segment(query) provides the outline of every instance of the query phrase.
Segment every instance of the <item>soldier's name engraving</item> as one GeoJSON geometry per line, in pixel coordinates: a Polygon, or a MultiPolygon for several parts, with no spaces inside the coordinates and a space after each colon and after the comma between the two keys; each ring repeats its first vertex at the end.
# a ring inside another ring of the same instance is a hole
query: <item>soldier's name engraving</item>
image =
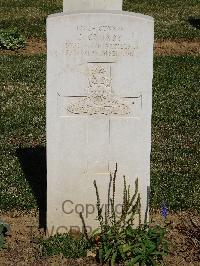
{"type": "Polygon", "coordinates": [[[134,41],[134,34],[131,35],[130,39],[125,41],[123,37],[123,33],[124,31],[123,27],[119,26],[120,27],[109,25],[103,25],[87,26],[79,25],[81,26],[76,26],[76,30],[77,34],[75,39],[66,40],[65,45],[65,52],[66,56],[73,56],[77,57],[84,56],[89,57],[93,56],[100,57],[117,57],[124,56],[133,57],[135,54],[135,50],[137,49],[137,45],[134,41]]]}

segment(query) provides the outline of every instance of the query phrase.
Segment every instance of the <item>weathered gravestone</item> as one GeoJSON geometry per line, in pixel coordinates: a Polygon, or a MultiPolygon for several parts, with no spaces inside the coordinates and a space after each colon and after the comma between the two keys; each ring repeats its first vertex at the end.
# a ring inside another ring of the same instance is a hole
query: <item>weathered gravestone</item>
{"type": "MultiPolygon", "coordinates": [[[[116,198],[116,204],[122,203],[123,175],[127,176],[127,181],[134,189],[135,179],[139,177],[139,190],[141,195],[142,213],[142,219],[146,213],[147,203],[147,193],[150,182],[151,119],[152,103],[153,48],[153,19],[145,15],[119,11],[78,11],[62,13],[49,16],[47,22],[47,143],[47,226],[50,233],[54,233],[77,228],[83,228],[78,213],[83,212],[88,228],[95,228],[98,224],[95,219],[97,215],[96,208],[96,196],[92,181],[96,179],[103,205],[106,203],[110,172],[114,173],[116,161],[118,165],[118,170],[116,198]]],[[[73,1],[66,1],[66,10],[70,7],[80,9],[77,3],[73,7],[73,1]]]]}

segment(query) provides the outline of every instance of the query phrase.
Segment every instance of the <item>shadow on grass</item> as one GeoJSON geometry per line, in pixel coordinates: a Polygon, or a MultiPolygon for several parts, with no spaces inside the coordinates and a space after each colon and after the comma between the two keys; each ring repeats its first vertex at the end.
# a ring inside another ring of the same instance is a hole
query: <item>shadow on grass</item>
{"type": "Polygon", "coordinates": [[[26,178],[30,186],[37,201],[37,204],[39,208],[39,226],[46,229],[46,210],[47,200],[46,202],[47,195],[47,191],[46,186],[47,188],[46,173],[46,148],[41,146],[36,146],[38,147],[30,148],[18,148],[16,152],[20,162],[26,178]]]}
{"type": "Polygon", "coordinates": [[[198,17],[190,17],[188,18],[188,22],[189,22],[191,26],[195,27],[196,29],[200,29],[200,16],[198,17]]]}

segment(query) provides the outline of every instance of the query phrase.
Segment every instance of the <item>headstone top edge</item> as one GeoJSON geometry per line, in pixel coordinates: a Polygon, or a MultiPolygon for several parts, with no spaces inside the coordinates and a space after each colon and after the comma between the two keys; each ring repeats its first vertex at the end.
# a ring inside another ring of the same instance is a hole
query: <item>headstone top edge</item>
{"type": "Polygon", "coordinates": [[[69,11],[82,10],[115,10],[122,11],[123,0],[63,0],[63,12],[69,11]]]}
{"type": "Polygon", "coordinates": [[[147,20],[150,22],[154,22],[154,18],[150,16],[139,13],[125,11],[107,10],[86,10],[88,11],[82,10],[77,10],[75,11],[63,12],[52,14],[50,14],[47,18],[47,20],[56,18],[60,17],[69,16],[85,14],[106,14],[121,15],[133,17],[140,19],[147,20]]]}

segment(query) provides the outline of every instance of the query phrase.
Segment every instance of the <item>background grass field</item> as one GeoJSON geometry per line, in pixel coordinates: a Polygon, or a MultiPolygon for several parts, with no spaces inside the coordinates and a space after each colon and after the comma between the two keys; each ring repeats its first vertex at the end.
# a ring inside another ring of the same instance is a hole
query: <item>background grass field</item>
{"type": "MultiPolygon", "coordinates": [[[[159,208],[164,201],[171,210],[183,210],[187,209],[200,211],[200,186],[198,162],[199,150],[199,119],[199,111],[198,102],[200,83],[199,75],[200,65],[200,57],[190,56],[156,56],[154,64],[153,99],[152,142],[151,187],[151,208],[159,208]]],[[[29,56],[1,54],[0,64],[0,88],[2,115],[0,124],[1,128],[1,149],[0,210],[23,209],[27,210],[40,207],[41,201],[45,201],[45,134],[45,83],[46,55],[29,56]]],[[[124,0],[124,10],[139,12],[153,16],[155,20],[155,39],[192,40],[200,38],[200,30],[189,22],[189,18],[200,15],[200,0],[124,0]]],[[[62,0],[17,0],[5,0],[0,2],[1,11],[0,16],[0,22],[1,28],[16,27],[28,38],[37,38],[45,40],[45,21],[48,14],[62,11],[62,0]]]]}
{"type": "MultiPolygon", "coordinates": [[[[199,25],[192,25],[190,20],[191,18],[200,16],[199,10],[200,10],[200,0],[125,0],[123,6],[124,10],[139,12],[144,14],[153,16],[155,19],[155,35],[156,39],[175,39],[179,38],[184,39],[190,39],[199,38],[199,31],[198,29],[199,25]]],[[[47,15],[52,13],[61,12],[62,10],[62,0],[10,0],[2,0],[0,3],[0,24],[3,28],[12,26],[14,27],[18,27],[21,32],[28,38],[36,37],[44,39],[46,35],[45,28],[45,23],[47,15]]]]}

